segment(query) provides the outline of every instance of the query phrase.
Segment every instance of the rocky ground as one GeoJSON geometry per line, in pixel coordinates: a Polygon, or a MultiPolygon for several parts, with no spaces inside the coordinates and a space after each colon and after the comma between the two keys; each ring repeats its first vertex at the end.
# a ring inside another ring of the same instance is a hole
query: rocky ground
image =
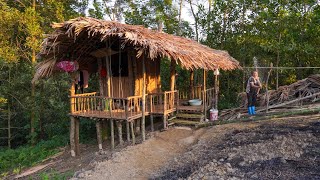
{"type": "Polygon", "coordinates": [[[301,118],[277,121],[250,122],[245,124],[231,124],[223,126],[219,126],[208,129],[205,135],[200,138],[198,143],[192,146],[188,151],[172,161],[168,167],[163,169],[160,173],[152,176],[152,179],[320,179],[320,121],[318,117],[314,118],[309,117],[307,118],[301,118]]]}
{"type": "MultiPolygon", "coordinates": [[[[73,160],[69,159],[66,154],[62,161],[50,168],[60,172],[68,168],[76,171],[71,179],[320,179],[320,118],[318,114],[312,116],[302,116],[290,118],[248,122],[242,122],[222,125],[193,130],[186,128],[172,128],[164,132],[158,132],[151,134],[146,142],[133,146],[128,146],[125,148],[118,148],[115,152],[106,151],[102,153],[95,152],[97,148],[88,148],[88,152],[83,152],[80,158],[73,160]],[[81,167],[74,168],[76,165],[81,167]]],[[[39,178],[39,173],[32,176],[34,178],[39,178]]]]}

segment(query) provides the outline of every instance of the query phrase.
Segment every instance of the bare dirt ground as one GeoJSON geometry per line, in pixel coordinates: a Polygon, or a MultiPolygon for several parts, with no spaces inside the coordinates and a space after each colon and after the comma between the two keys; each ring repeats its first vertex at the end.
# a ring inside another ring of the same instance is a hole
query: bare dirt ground
{"type": "MultiPolygon", "coordinates": [[[[242,122],[211,127],[196,130],[172,128],[164,132],[157,132],[145,142],[137,145],[118,149],[114,152],[107,151],[101,154],[96,153],[97,149],[92,147],[87,147],[87,151],[83,152],[80,158],[74,159],[70,158],[68,152],[55,160],[63,160],[58,163],[45,170],[53,169],[58,172],[62,173],[68,170],[76,171],[73,175],[73,179],[320,179],[320,121],[319,116],[312,116],[249,122],[242,122]]],[[[30,177],[36,179],[40,177],[38,173],[30,177]]]]}

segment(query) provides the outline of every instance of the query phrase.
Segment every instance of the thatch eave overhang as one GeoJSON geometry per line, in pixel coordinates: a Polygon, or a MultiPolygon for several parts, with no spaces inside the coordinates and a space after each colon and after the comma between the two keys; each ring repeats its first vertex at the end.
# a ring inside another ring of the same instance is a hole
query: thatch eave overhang
{"type": "MultiPolygon", "coordinates": [[[[137,56],[141,56],[143,52],[151,59],[155,59],[159,57],[164,57],[173,60],[183,68],[191,70],[198,69],[213,70],[217,68],[225,70],[231,70],[241,68],[238,62],[225,51],[217,50],[212,49],[193,40],[164,33],[157,32],[143,27],[144,26],[122,24],[118,22],[100,20],[87,17],[80,17],[61,23],[53,23],[52,26],[55,30],[52,34],[47,35],[42,44],[42,49],[38,55],[39,58],[46,60],[51,59],[56,61],[67,53],[75,53],[78,59],[86,60],[91,59],[90,52],[83,52],[86,51],[91,51],[95,50],[95,44],[100,43],[108,43],[112,39],[116,39],[121,40],[121,48],[130,47],[137,51],[137,56]]],[[[36,72],[49,77],[49,74],[36,72]]],[[[36,68],[44,70],[44,68],[38,68],[42,65],[40,64],[36,68]]],[[[52,69],[47,71],[52,73],[52,69]]]]}

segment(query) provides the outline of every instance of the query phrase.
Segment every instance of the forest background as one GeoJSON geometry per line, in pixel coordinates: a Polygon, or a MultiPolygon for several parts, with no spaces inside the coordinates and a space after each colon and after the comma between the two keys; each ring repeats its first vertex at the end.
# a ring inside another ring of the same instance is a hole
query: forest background
{"type": "MultiPolygon", "coordinates": [[[[100,19],[115,20],[130,24],[138,24],[156,30],[159,22],[163,22],[163,29],[166,33],[178,35],[193,39],[214,49],[226,50],[245,67],[252,67],[254,63],[253,59],[257,59],[259,66],[268,66],[272,63],[276,67],[320,67],[320,0],[314,0],[208,0],[107,0],[0,0],[0,137],[0,173],[4,176],[8,171],[18,173],[21,168],[30,166],[57,152],[57,147],[68,145],[69,120],[68,116],[69,108],[68,90],[70,85],[68,74],[61,74],[49,79],[43,79],[32,86],[31,81],[35,72],[34,67],[41,59],[35,58],[45,35],[53,31],[50,25],[53,22],[60,22],[80,16],[88,16],[100,19]],[[182,9],[188,12],[181,14],[182,9]]],[[[239,92],[243,92],[246,79],[249,75],[250,69],[221,72],[220,79],[220,94],[219,109],[230,108],[238,105],[235,98],[239,92]]],[[[269,88],[274,89],[281,85],[285,85],[319,72],[318,68],[299,69],[277,69],[271,74],[269,88]]],[[[95,139],[95,123],[88,121],[81,121],[81,128],[80,141],[84,143],[92,143],[95,139]]],[[[177,89],[188,89],[189,71],[178,68],[177,89]]],[[[162,86],[164,90],[168,89],[169,79],[164,75],[169,73],[169,61],[165,61],[161,64],[162,86]]],[[[201,84],[201,71],[196,71],[195,76],[195,81],[201,84]]],[[[208,83],[211,87],[213,83],[213,75],[211,71],[208,75],[208,83]]],[[[260,73],[263,79],[268,70],[260,69],[260,73]]],[[[92,85],[89,90],[95,91],[96,87],[92,85]]]]}

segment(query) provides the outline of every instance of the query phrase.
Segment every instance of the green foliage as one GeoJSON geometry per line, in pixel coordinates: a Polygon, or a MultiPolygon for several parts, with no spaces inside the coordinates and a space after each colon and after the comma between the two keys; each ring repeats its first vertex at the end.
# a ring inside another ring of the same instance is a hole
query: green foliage
{"type": "Polygon", "coordinates": [[[55,136],[50,139],[52,140],[45,141],[41,141],[35,146],[23,146],[16,149],[0,149],[0,173],[4,173],[7,171],[11,171],[14,173],[19,173],[23,168],[33,166],[38,163],[50,156],[54,155],[58,152],[57,148],[66,145],[69,139],[65,136],[55,136]]]}
{"type": "Polygon", "coordinates": [[[97,1],[98,0],[93,0],[93,8],[89,8],[88,12],[89,12],[90,17],[93,17],[99,19],[103,19],[103,14],[104,16],[103,9],[101,2],[97,1]]]}
{"type": "Polygon", "coordinates": [[[54,171],[54,170],[49,171],[51,172],[45,172],[40,174],[40,178],[43,180],[65,180],[69,179],[73,176],[74,172],[72,171],[68,171],[63,173],[54,171]]]}
{"type": "Polygon", "coordinates": [[[17,62],[19,58],[18,57],[18,47],[15,46],[15,36],[16,38],[15,30],[17,26],[18,17],[20,16],[20,12],[15,9],[8,6],[4,0],[0,0],[0,16],[4,19],[0,21],[0,25],[1,29],[0,34],[0,63],[1,61],[12,62],[17,62]]]}

